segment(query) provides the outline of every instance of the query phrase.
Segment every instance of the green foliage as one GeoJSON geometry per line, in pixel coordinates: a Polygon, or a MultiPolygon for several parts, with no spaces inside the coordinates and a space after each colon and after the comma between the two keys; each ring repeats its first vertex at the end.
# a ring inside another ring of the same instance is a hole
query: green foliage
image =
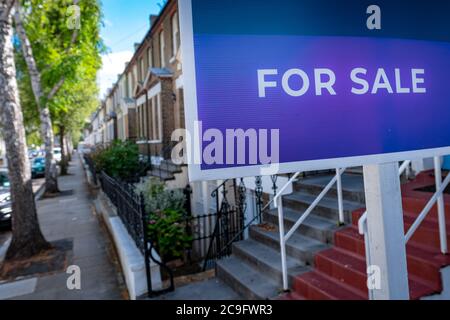
{"type": "Polygon", "coordinates": [[[182,257],[185,250],[191,248],[192,238],[186,231],[184,218],[185,214],[184,205],[186,200],[182,190],[166,190],[164,183],[157,179],[151,178],[137,186],[136,191],[143,194],[147,213],[149,214],[149,221],[148,230],[149,236],[155,244],[157,250],[164,260],[182,257]]]}
{"type": "Polygon", "coordinates": [[[166,261],[175,258],[182,257],[184,252],[191,247],[192,238],[186,231],[184,222],[182,224],[183,215],[180,211],[171,209],[167,209],[150,213],[149,218],[148,232],[150,237],[154,242],[157,250],[162,258],[166,261]]]}
{"type": "Polygon", "coordinates": [[[145,181],[137,185],[136,191],[143,194],[147,213],[148,212],[154,212],[169,209],[171,209],[182,212],[184,211],[185,200],[185,196],[181,190],[165,190],[165,184],[158,179],[154,178],[150,178],[145,181]]]}
{"type": "Polygon", "coordinates": [[[124,180],[134,176],[139,172],[140,165],[139,160],[139,153],[137,145],[134,143],[130,142],[114,141],[112,145],[103,149],[99,150],[92,155],[97,171],[103,171],[110,176],[124,180]]]}
{"type": "MultiPolygon", "coordinates": [[[[70,14],[74,14],[68,9],[74,4],[74,0],[22,0],[24,25],[33,50],[33,54],[40,72],[44,95],[47,96],[57,83],[64,79],[64,84],[55,96],[49,101],[43,101],[50,109],[52,121],[57,133],[60,127],[64,127],[65,133],[70,135],[77,143],[86,118],[99,106],[96,78],[97,73],[101,66],[101,53],[105,52],[105,47],[100,37],[100,30],[102,22],[101,6],[99,0],[81,0],[77,2],[80,9],[79,29],[70,28],[69,24],[70,14]]],[[[29,138],[39,132],[39,116],[36,103],[31,88],[27,67],[23,59],[19,41],[15,39],[16,58],[19,87],[27,134],[29,138]]]]}

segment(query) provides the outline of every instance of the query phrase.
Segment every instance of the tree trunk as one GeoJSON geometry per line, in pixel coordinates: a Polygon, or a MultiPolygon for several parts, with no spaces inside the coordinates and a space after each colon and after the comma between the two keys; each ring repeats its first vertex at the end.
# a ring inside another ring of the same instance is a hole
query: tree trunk
{"type": "Polygon", "coordinates": [[[65,128],[64,126],[60,126],[59,129],[60,140],[61,152],[61,160],[60,165],[61,171],[61,175],[67,175],[68,173],[68,163],[66,153],[66,147],[65,138],[66,140],[65,133],[65,128]]]}
{"type": "Polygon", "coordinates": [[[72,135],[70,134],[66,136],[67,148],[67,153],[69,163],[71,161],[72,161],[73,150],[72,135]]]}
{"type": "MultiPolygon", "coordinates": [[[[8,162],[8,173],[10,181],[10,188],[13,214],[12,219],[12,241],[6,255],[6,260],[19,259],[27,259],[52,247],[44,238],[40,230],[32,187],[30,164],[26,145],[25,132],[16,79],[16,73],[12,41],[12,31],[11,16],[5,19],[0,19],[0,116],[3,136],[5,140],[6,150],[6,155],[8,162]]],[[[0,13],[2,17],[6,7],[3,0],[0,4],[0,13]]]]}
{"type": "Polygon", "coordinates": [[[24,27],[20,13],[19,1],[16,4],[16,11],[14,16],[16,29],[18,35],[20,39],[22,51],[27,65],[31,81],[32,88],[39,111],[41,125],[40,127],[41,135],[44,141],[46,155],[45,158],[45,186],[46,194],[54,194],[59,193],[57,178],[57,168],[53,153],[54,145],[54,135],[50,116],[50,112],[47,104],[47,100],[44,96],[42,88],[40,74],[38,70],[36,62],[33,55],[32,48],[24,27]]]}

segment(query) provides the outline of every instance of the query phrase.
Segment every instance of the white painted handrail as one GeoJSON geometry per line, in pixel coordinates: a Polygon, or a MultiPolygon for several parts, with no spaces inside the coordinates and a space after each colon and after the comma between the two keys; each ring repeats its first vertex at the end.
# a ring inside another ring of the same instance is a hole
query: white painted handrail
{"type": "MultiPolygon", "coordinates": [[[[407,242],[410,240],[421,224],[427,216],[435,204],[442,195],[444,191],[450,183],[450,174],[448,174],[446,178],[437,191],[430,200],[420,214],[408,231],[405,237],[407,242]]],[[[440,232],[441,248],[442,253],[445,254],[447,253],[447,243],[446,239],[445,220],[443,221],[439,221],[440,231],[443,228],[444,233],[440,232]],[[443,222],[443,225],[440,224],[443,222]]],[[[445,211],[444,216],[445,218],[445,211]]]]}
{"type": "Polygon", "coordinates": [[[339,224],[341,224],[341,225],[345,223],[344,211],[343,198],[342,179],[342,173],[337,167],[336,172],[337,194],[338,201],[339,219],[339,224]]]}
{"type": "Polygon", "coordinates": [[[307,218],[325,196],[336,183],[338,183],[337,189],[338,187],[339,219],[342,224],[344,221],[344,217],[342,193],[342,186],[341,177],[347,168],[342,169],[336,169],[336,174],[333,178],[308,208],[301,216],[290,230],[285,235],[284,224],[284,215],[282,201],[282,195],[284,190],[297,178],[300,173],[298,173],[292,177],[289,181],[277,194],[274,198],[276,208],[278,208],[279,232],[280,239],[281,259],[283,278],[283,289],[288,291],[288,278],[286,256],[286,243],[307,218]]]}
{"type": "Polygon", "coordinates": [[[284,192],[289,186],[290,185],[294,182],[301,173],[302,172],[297,172],[297,173],[293,175],[290,179],[277,193],[274,197],[273,200],[276,209],[278,206],[278,198],[282,196],[284,192]]]}
{"type": "Polygon", "coordinates": [[[298,220],[290,230],[285,236],[285,241],[288,241],[294,233],[311,213],[325,196],[336,183],[338,179],[338,175],[340,177],[345,170],[346,169],[337,169],[337,174],[322,191],[308,208],[301,216],[298,220]]]}

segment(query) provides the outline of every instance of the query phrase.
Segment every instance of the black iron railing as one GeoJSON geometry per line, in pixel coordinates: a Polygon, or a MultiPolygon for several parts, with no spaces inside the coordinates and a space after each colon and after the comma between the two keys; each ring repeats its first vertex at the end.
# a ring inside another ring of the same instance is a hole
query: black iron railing
{"type": "MultiPolygon", "coordinates": [[[[191,211],[191,197],[192,191],[189,185],[183,190],[186,197],[185,213],[178,223],[183,225],[187,234],[192,238],[192,244],[186,255],[191,263],[199,263],[204,270],[214,267],[217,261],[232,254],[233,243],[244,240],[250,225],[262,223],[262,214],[268,207],[267,203],[264,207],[262,183],[261,177],[256,177],[254,195],[255,199],[247,199],[247,189],[243,179],[233,180],[227,180],[220,184],[211,194],[216,210],[210,214],[198,215],[193,215],[191,211]],[[254,208],[253,213],[247,211],[247,203],[254,201],[254,208]]],[[[149,296],[153,296],[174,290],[173,273],[171,269],[152,256],[154,245],[148,232],[148,216],[145,211],[143,196],[136,193],[135,188],[132,184],[115,179],[102,172],[100,176],[101,188],[117,209],[119,216],[126,227],[128,232],[145,257],[149,296]],[[150,261],[153,261],[166,271],[170,278],[170,285],[165,289],[156,291],[152,289],[150,270],[150,261]]],[[[275,195],[277,189],[277,176],[272,176],[272,191],[275,195]]],[[[90,171],[95,173],[95,167],[91,161],[90,171]]]]}
{"type": "MultiPolygon", "coordinates": [[[[247,200],[246,196],[247,190],[243,178],[239,180],[238,186],[235,179],[233,183],[235,198],[235,205],[230,206],[227,195],[229,192],[227,189],[228,180],[223,183],[216,189],[212,192],[212,197],[216,199],[217,211],[216,217],[217,217],[214,233],[211,238],[211,242],[209,248],[208,253],[205,259],[203,269],[205,270],[215,266],[216,261],[232,254],[233,243],[244,240],[246,231],[254,224],[261,224],[263,221],[262,216],[263,212],[269,208],[270,202],[264,206],[262,181],[262,177],[255,177],[255,209],[252,216],[246,215],[247,207],[247,200]],[[239,219],[238,228],[229,227],[229,219],[230,215],[235,219],[239,219]],[[219,194],[223,195],[220,207],[219,204],[219,194]],[[245,221],[245,216],[250,217],[249,221],[245,221]]],[[[272,186],[272,191],[274,195],[277,193],[277,182],[278,176],[271,176],[272,186]]]]}
{"type": "Polygon", "coordinates": [[[95,165],[93,159],[88,155],[86,153],[83,157],[86,163],[93,178],[93,181],[96,186],[98,182],[97,177],[97,171],[96,173],[95,165]]]}
{"type": "Polygon", "coordinates": [[[210,194],[216,200],[216,207],[214,231],[211,236],[210,242],[203,266],[203,271],[215,266],[216,261],[232,254],[232,245],[233,243],[244,239],[244,231],[246,204],[246,189],[242,178],[241,183],[239,187],[236,186],[236,182],[225,181],[210,194]],[[230,202],[230,189],[232,189],[235,201],[230,202]],[[229,187],[232,183],[232,188],[229,187]]]}
{"type": "Polygon", "coordinates": [[[113,178],[102,172],[100,176],[101,187],[103,191],[117,209],[117,213],[137,247],[145,257],[145,264],[147,280],[148,296],[152,297],[166,293],[174,290],[174,282],[172,270],[159,260],[153,256],[154,246],[148,231],[148,215],[146,214],[143,195],[136,192],[133,185],[113,178]],[[151,278],[151,260],[165,270],[169,276],[169,287],[154,291],[151,278]]]}

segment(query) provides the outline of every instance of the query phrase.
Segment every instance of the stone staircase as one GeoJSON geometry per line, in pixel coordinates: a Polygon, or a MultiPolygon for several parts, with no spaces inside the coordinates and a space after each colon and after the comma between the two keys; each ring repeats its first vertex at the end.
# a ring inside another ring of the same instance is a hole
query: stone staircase
{"type": "MultiPolygon", "coordinates": [[[[245,299],[269,299],[276,298],[282,292],[282,278],[278,223],[278,215],[276,210],[271,210],[264,213],[263,218],[264,224],[250,227],[249,234],[249,239],[233,244],[233,255],[217,262],[217,277],[245,299]]],[[[297,276],[311,271],[314,266],[316,253],[329,249],[334,242],[334,234],[343,228],[337,224],[339,216],[336,185],[335,185],[286,244],[288,270],[290,285],[293,285],[297,276]]],[[[294,184],[294,193],[283,198],[286,231],[292,227],[301,215],[310,205],[333,177],[330,175],[321,175],[301,179],[294,184]]],[[[364,192],[362,176],[357,174],[346,174],[342,176],[345,217],[347,224],[352,222],[352,212],[364,206],[364,192]]]]}
{"type": "MultiPolygon", "coordinates": [[[[292,293],[283,296],[282,299],[337,300],[357,300],[368,299],[364,237],[359,234],[357,224],[365,209],[360,209],[353,212],[352,224],[335,232],[334,237],[334,245],[328,249],[317,253],[314,258],[314,268],[309,272],[301,274],[295,277],[292,287],[292,293]]],[[[442,295],[444,283],[442,269],[450,264],[450,256],[440,254],[439,230],[436,206],[420,226],[406,247],[410,296],[412,300],[427,298],[433,295],[437,300],[442,295]]],[[[409,229],[433,194],[417,191],[434,184],[434,176],[428,172],[423,172],[414,180],[402,185],[402,191],[405,231],[409,229]]],[[[447,241],[450,241],[450,197],[445,195],[447,222],[447,241]]]]}
{"type": "Polygon", "coordinates": [[[168,181],[175,180],[176,178],[176,174],[182,173],[182,166],[177,165],[172,162],[173,161],[167,160],[161,160],[159,164],[160,165],[153,165],[152,169],[148,173],[149,176],[153,176],[154,177],[159,178],[163,181],[168,181]]]}

